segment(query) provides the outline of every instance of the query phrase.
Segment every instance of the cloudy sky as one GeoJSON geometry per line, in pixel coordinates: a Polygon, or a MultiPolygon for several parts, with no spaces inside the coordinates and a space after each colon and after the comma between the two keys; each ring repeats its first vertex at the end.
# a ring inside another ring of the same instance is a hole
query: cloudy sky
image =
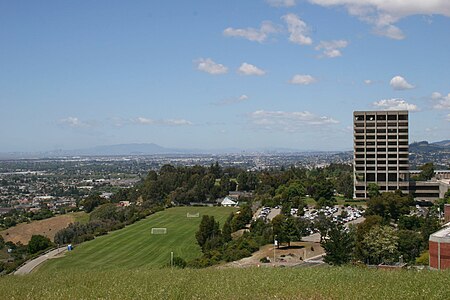
{"type": "Polygon", "coordinates": [[[450,0],[326,0],[128,1],[0,1],[0,151],[33,151],[82,148],[91,146],[124,143],[155,143],[168,147],[212,149],[234,147],[240,148],[283,147],[305,150],[346,150],[352,148],[352,111],[360,110],[408,109],[410,113],[410,142],[421,140],[435,141],[450,138],[450,0]]]}

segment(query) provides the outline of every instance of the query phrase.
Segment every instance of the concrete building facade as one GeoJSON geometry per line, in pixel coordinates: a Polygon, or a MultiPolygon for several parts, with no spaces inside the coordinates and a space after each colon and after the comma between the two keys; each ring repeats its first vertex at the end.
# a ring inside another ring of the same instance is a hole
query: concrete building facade
{"type": "Polygon", "coordinates": [[[368,198],[368,187],[370,183],[376,183],[380,188],[380,192],[393,191],[399,189],[408,194],[409,188],[409,152],[408,119],[408,111],[356,111],[353,113],[354,145],[354,199],[364,199],[368,198]]]}

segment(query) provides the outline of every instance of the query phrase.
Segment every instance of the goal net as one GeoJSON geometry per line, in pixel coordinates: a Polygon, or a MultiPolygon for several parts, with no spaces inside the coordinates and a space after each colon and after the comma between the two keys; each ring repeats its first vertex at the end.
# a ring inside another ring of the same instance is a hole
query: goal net
{"type": "Polygon", "coordinates": [[[167,232],[167,228],[152,228],[151,230],[151,234],[166,234],[167,232]]]}
{"type": "Polygon", "coordinates": [[[187,218],[198,218],[199,216],[199,212],[195,213],[189,213],[188,211],[187,216],[187,218]]]}

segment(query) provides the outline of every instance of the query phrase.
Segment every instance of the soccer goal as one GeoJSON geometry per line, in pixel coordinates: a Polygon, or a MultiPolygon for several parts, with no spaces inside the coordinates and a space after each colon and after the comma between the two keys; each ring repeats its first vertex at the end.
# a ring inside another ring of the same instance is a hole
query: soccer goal
{"type": "Polygon", "coordinates": [[[167,234],[167,228],[152,228],[151,230],[151,234],[167,234]]]}
{"type": "Polygon", "coordinates": [[[187,216],[187,218],[198,218],[200,214],[198,213],[200,212],[194,213],[189,213],[188,211],[187,216]]]}

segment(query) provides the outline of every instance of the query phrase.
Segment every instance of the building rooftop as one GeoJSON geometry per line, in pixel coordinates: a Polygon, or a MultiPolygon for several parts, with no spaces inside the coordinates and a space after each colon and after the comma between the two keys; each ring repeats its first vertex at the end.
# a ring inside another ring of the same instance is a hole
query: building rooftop
{"type": "Polygon", "coordinates": [[[450,222],[444,225],[444,228],[432,234],[431,234],[429,239],[430,241],[439,242],[445,241],[446,242],[450,242],[450,222]]]}

